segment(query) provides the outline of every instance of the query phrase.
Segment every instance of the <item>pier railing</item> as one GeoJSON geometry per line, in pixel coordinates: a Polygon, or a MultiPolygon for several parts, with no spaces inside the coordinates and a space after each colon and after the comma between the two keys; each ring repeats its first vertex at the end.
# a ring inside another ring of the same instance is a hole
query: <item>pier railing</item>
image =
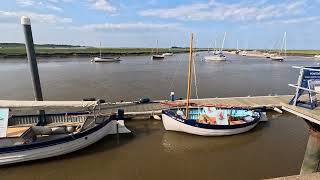
{"type": "Polygon", "coordinates": [[[308,67],[293,66],[292,68],[299,69],[300,69],[300,74],[298,78],[297,84],[287,84],[290,86],[296,88],[296,91],[294,97],[290,100],[289,104],[291,105],[305,107],[311,109],[313,109],[318,106],[316,93],[317,94],[319,94],[320,92],[317,87],[318,86],[320,85],[320,66],[308,67]],[[306,101],[302,101],[298,99],[305,93],[309,94],[308,95],[308,100],[306,101]]]}

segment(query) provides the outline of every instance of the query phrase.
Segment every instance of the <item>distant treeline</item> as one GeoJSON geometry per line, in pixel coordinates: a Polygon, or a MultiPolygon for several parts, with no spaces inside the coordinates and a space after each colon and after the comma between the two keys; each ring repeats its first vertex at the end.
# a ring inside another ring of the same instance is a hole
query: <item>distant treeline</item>
{"type": "MultiPolygon", "coordinates": [[[[51,48],[76,48],[85,47],[87,46],[74,45],[58,44],[35,44],[36,47],[51,48]]],[[[0,47],[4,48],[11,47],[23,47],[26,45],[22,43],[0,43],[0,47]]]]}

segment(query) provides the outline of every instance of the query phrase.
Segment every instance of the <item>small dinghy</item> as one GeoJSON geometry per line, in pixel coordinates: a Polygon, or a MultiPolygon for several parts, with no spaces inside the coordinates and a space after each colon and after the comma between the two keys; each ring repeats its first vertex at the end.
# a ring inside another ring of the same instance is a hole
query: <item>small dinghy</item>
{"type": "Polygon", "coordinates": [[[250,130],[255,127],[258,123],[261,116],[261,112],[253,110],[249,110],[238,108],[226,108],[204,107],[189,107],[189,118],[186,117],[186,108],[177,108],[165,110],[162,113],[162,118],[164,126],[166,130],[184,132],[186,133],[204,136],[217,136],[232,135],[242,133],[250,130]]]}
{"type": "MultiPolygon", "coordinates": [[[[97,106],[96,102],[80,102],[72,102],[72,107],[87,107],[89,104],[94,106],[93,111],[83,112],[71,112],[40,115],[26,115],[10,116],[8,108],[4,108],[0,108],[0,115],[1,119],[0,124],[0,165],[4,165],[9,164],[34,160],[57,156],[73,152],[84,148],[98,141],[109,134],[124,133],[131,133],[124,125],[123,120],[118,120],[121,115],[104,116],[95,110],[97,106]]],[[[63,102],[46,102],[44,101],[38,103],[45,107],[60,105],[64,105],[63,102]]],[[[21,103],[14,102],[12,103],[9,102],[11,108],[17,105],[21,109],[21,103]]],[[[30,102],[28,107],[33,107],[37,106],[38,102],[34,102],[30,102]]]]}

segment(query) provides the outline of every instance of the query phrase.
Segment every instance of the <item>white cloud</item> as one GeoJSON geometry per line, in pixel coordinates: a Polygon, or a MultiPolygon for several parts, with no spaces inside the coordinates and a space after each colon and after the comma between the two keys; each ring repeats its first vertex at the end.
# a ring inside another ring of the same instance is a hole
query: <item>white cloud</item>
{"type": "Polygon", "coordinates": [[[96,24],[91,24],[78,27],[74,27],[74,29],[76,29],[86,31],[93,31],[108,30],[112,30],[116,29],[116,30],[135,29],[178,29],[180,28],[180,24],[173,23],[163,24],[149,23],[139,22],[136,22],[132,23],[121,23],[113,24],[115,23],[96,24]]]}
{"type": "Polygon", "coordinates": [[[16,3],[21,6],[24,7],[32,7],[41,8],[45,8],[56,11],[62,12],[64,10],[60,7],[58,7],[58,4],[65,2],[71,1],[69,0],[16,0],[16,3]]]}
{"type": "Polygon", "coordinates": [[[20,23],[20,20],[21,16],[26,16],[30,17],[31,21],[37,23],[47,23],[52,24],[67,23],[71,23],[73,19],[69,18],[65,18],[61,17],[51,14],[45,14],[30,12],[18,11],[20,12],[1,11],[0,12],[0,23],[20,23]]]}
{"type": "Polygon", "coordinates": [[[33,0],[16,0],[17,4],[18,4],[22,6],[33,6],[36,2],[33,0]]]}
{"type": "Polygon", "coordinates": [[[298,14],[304,11],[306,0],[282,2],[275,4],[266,3],[266,1],[245,2],[233,3],[222,3],[212,0],[205,3],[196,3],[185,5],[178,6],[173,8],[165,9],[150,9],[139,12],[140,16],[147,16],[165,18],[172,18],[180,20],[206,21],[209,20],[220,21],[224,20],[235,21],[260,21],[292,15],[298,14]]]}
{"type": "Polygon", "coordinates": [[[320,23],[320,16],[309,16],[311,17],[306,17],[292,18],[280,20],[275,20],[264,22],[267,24],[290,24],[307,23],[316,23],[316,24],[320,23]]]}
{"type": "Polygon", "coordinates": [[[117,9],[115,6],[111,5],[111,3],[107,0],[88,0],[89,4],[90,2],[90,6],[93,10],[94,9],[107,12],[108,13],[114,13],[118,10],[117,9]]]}

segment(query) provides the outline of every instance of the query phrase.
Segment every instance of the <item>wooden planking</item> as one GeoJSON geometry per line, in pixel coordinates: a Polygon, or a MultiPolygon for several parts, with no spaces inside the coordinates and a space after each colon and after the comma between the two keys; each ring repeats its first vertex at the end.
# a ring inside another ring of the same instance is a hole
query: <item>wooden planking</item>
{"type": "Polygon", "coordinates": [[[320,107],[318,107],[314,109],[313,110],[301,107],[291,105],[285,104],[287,103],[282,103],[282,109],[283,109],[302,118],[306,119],[310,121],[320,125],[320,107]]]}
{"type": "Polygon", "coordinates": [[[317,173],[313,173],[309,174],[298,175],[283,177],[274,178],[271,180],[319,180],[320,178],[320,174],[318,171],[317,173]]]}
{"type": "Polygon", "coordinates": [[[19,137],[25,132],[29,129],[31,128],[29,127],[8,127],[7,130],[7,137],[12,137],[10,138],[19,137]]]}
{"type": "MultiPolygon", "coordinates": [[[[268,108],[281,107],[281,103],[288,103],[293,96],[291,95],[284,95],[282,96],[264,96],[242,97],[219,98],[192,99],[191,98],[191,102],[201,105],[217,105],[221,104],[233,106],[257,107],[266,107],[268,108]]],[[[136,112],[142,112],[151,113],[168,108],[170,107],[160,103],[161,102],[169,102],[167,101],[157,101],[153,103],[140,104],[134,103],[126,103],[121,106],[121,103],[117,103],[116,105],[108,104],[102,108],[104,113],[108,113],[115,112],[120,108],[124,110],[126,114],[136,114],[136,112]]],[[[185,100],[178,100],[177,103],[185,103],[185,100]]]]}

